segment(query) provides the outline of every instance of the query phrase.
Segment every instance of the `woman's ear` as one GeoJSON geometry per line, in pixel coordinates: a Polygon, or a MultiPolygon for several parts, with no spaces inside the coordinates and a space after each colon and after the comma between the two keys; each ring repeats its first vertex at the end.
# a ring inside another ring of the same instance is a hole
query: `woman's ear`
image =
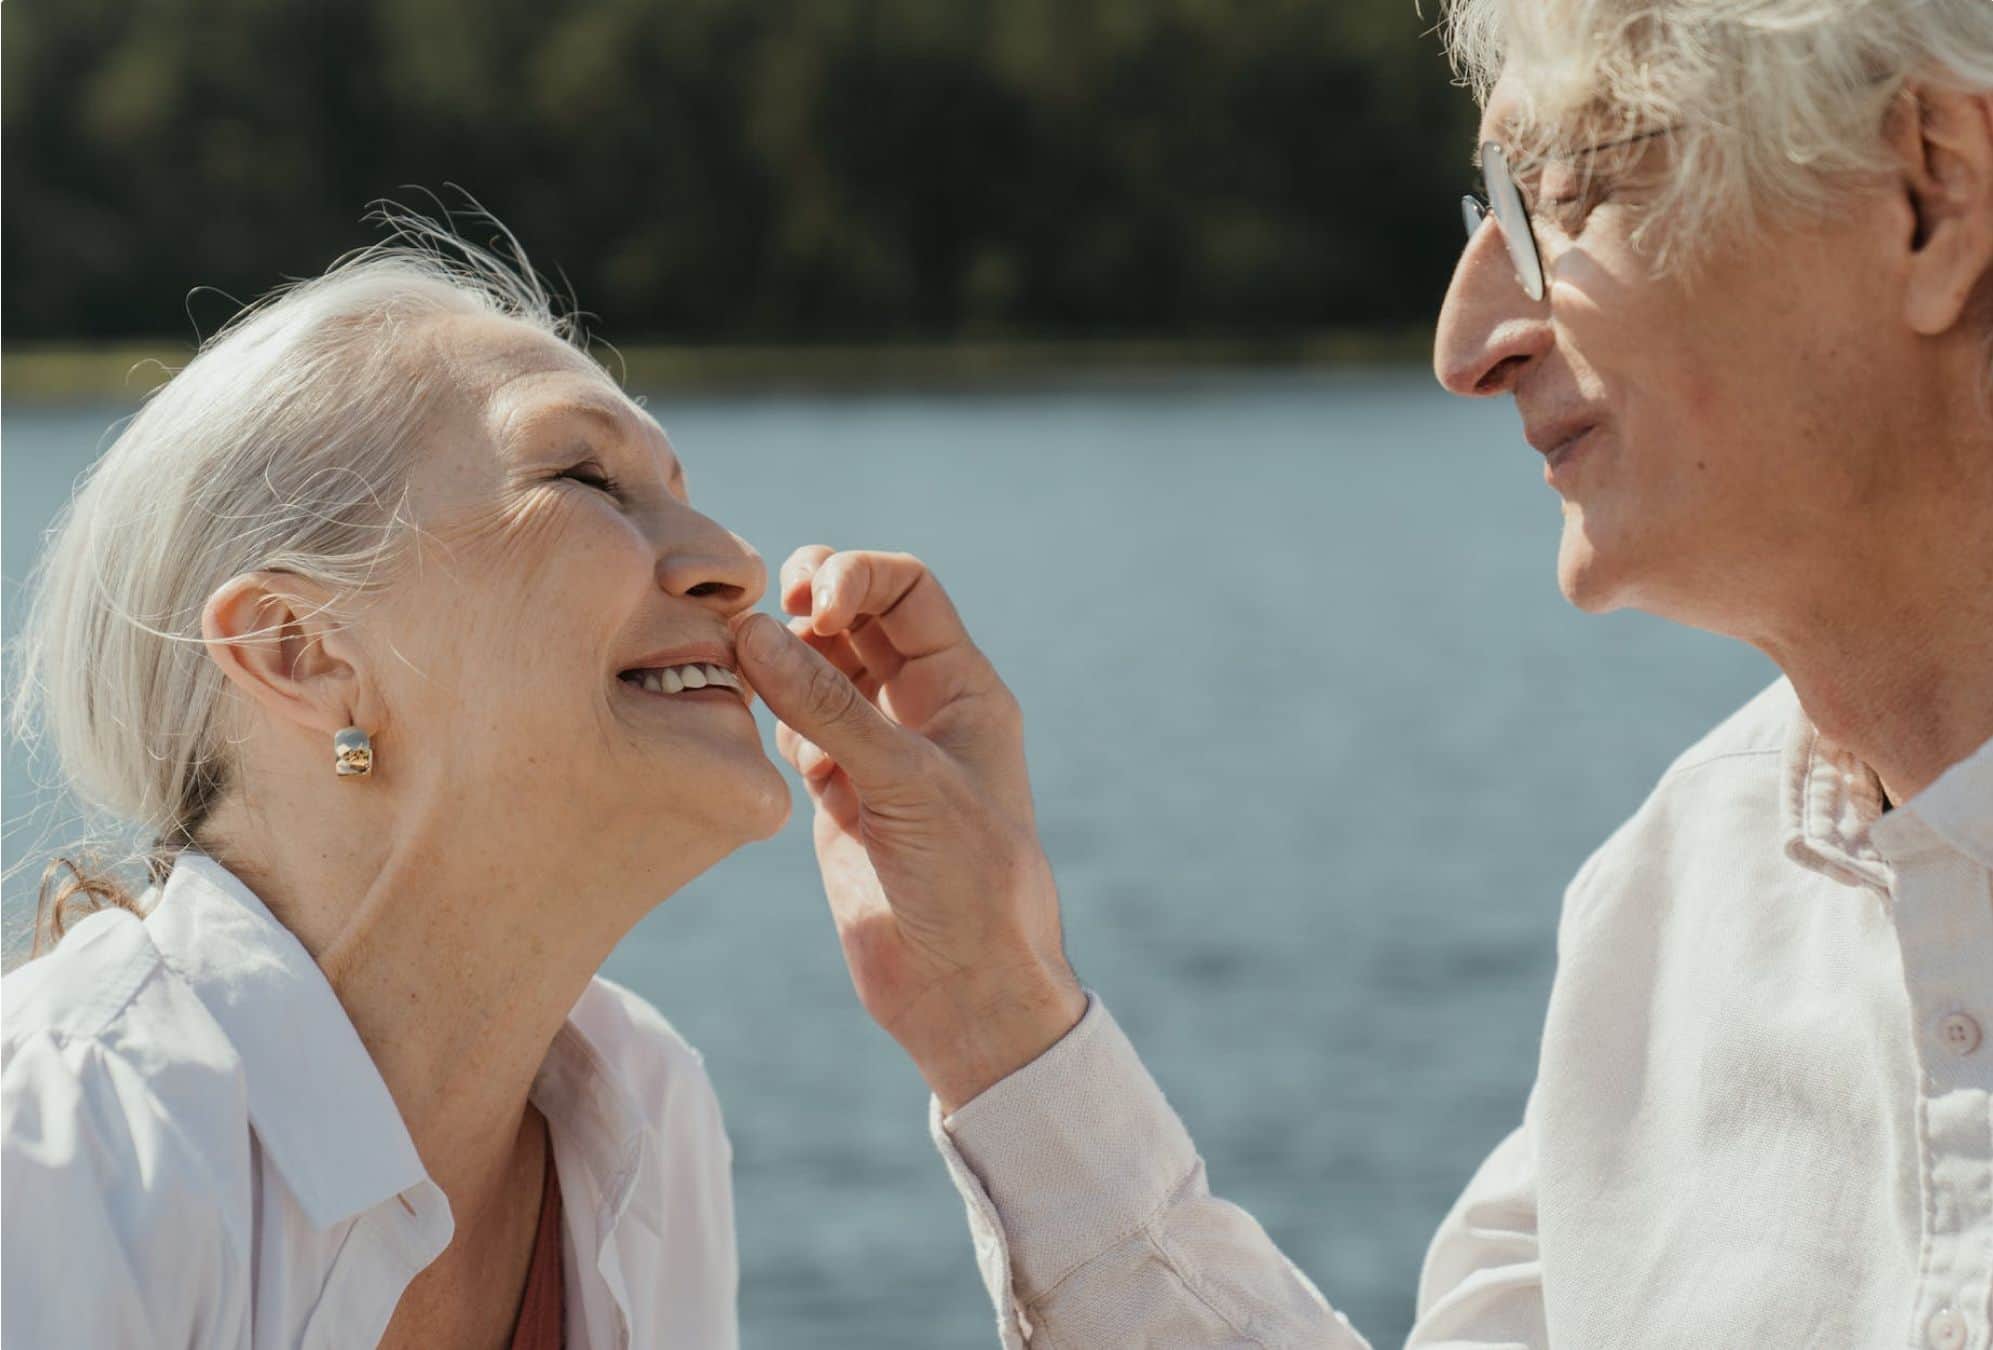
{"type": "Polygon", "coordinates": [[[212,592],[202,610],[202,631],[208,653],[235,687],[287,722],[327,735],[354,723],[362,696],[354,648],[337,620],[326,609],[329,598],[323,589],[298,574],[274,571],[240,573],[212,592]]]}
{"type": "Polygon", "coordinates": [[[1897,151],[1903,174],[1902,185],[1916,223],[1905,254],[1905,319],[1917,333],[1933,337],[1949,331],[1965,317],[1974,293],[1993,267],[1993,95],[1916,87],[1905,90],[1904,104],[1890,122],[1889,139],[1897,151]]]}

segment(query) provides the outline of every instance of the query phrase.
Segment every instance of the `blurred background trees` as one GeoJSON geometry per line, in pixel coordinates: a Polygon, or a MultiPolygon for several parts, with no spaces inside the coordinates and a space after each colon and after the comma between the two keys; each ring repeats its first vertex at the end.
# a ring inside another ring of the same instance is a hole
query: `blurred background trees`
{"type": "Polygon", "coordinates": [[[233,305],[187,292],[202,285],[245,299],[375,236],[359,219],[371,199],[460,184],[511,226],[542,270],[566,276],[597,331],[618,341],[817,341],[1066,335],[1257,334],[1430,320],[1457,250],[1474,112],[1412,0],[610,0],[551,6],[528,0],[17,0],[4,14],[4,331],[8,340],[155,336],[210,331],[233,305]]]}

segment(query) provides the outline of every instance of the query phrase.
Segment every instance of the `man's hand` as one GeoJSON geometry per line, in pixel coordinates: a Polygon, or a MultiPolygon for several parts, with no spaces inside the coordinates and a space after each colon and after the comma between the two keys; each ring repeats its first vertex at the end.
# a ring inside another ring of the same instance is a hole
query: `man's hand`
{"type": "Polygon", "coordinates": [[[1085,996],[1064,957],[1056,888],[1036,833],[1017,701],[973,642],[937,579],[912,555],[799,548],[781,568],[781,603],[794,618],[788,629],[765,615],[747,615],[736,632],[742,672],[780,720],[777,745],[803,777],[815,804],[814,840],[842,949],[863,1006],[909,1052],[945,1110],[951,1111],[1037,1056],[1071,1029],[1085,1010],[1085,996]]]}

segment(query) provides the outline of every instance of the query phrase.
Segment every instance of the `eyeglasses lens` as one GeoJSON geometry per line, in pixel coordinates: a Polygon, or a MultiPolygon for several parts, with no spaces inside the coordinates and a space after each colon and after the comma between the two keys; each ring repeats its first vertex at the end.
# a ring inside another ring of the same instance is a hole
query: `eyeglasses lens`
{"type": "MultiPolygon", "coordinates": [[[[1540,300],[1544,292],[1544,280],[1533,236],[1519,189],[1508,166],[1505,154],[1498,143],[1488,142],[1482,145],[1482,164],[1490,211],[1497,219],[1520,284],[1531,300],[1540,300]]],[[[1478,209],[1469,223],[1470,237],[1478,225],[1478,209]]]]}

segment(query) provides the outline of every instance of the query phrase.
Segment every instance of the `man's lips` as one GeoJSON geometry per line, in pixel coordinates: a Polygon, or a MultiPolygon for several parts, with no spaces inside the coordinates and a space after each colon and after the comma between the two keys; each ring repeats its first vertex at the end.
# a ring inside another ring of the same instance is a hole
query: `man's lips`
{"type": "Polygon", "coordinates": [[[1566,418],[1553,423],[1531,424],[1525,427],[1525,440],[1548,458],[1566,449],[1598,425],[1597,419],[1586,416],[1566,418]]]}
{"type": "Polygon", "coordinates": [[[1553,446],[1545,457],[1543,474],[1545,485],[1563,494],[1570,485],[1569,480],[1575,477],[1579,466],[1588,461],[1591,448],[1601,440],[1601,428],[1595,425],[1584,429],[1553,446]]]}
{"type": "Polygon", "coordinates": [[[1552,447],[1546,454],[1546,467],[1553,471],[1574,454],[1585,443],[1596,428],[1592,425],[1587,427],[1567,437],[1552,447]]]}

